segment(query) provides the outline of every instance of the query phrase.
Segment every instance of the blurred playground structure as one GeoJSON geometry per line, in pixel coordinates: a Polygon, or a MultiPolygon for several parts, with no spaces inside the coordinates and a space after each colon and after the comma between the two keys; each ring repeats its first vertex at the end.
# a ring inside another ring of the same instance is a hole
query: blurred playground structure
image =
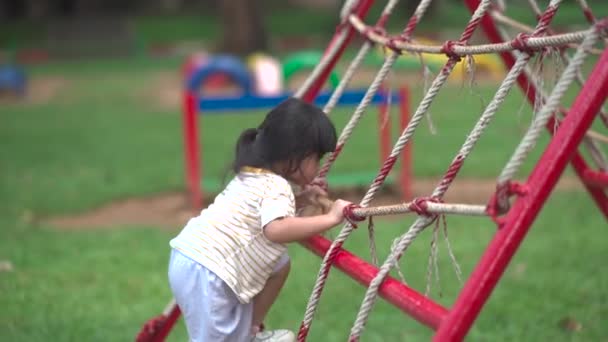
{"type": "MultiPolygon", "coordinates": [[[[196,54],[187,59],[182,70],[185,86],[182,112],[186,177],[192,205],[196,208],[203,207],[203,186],[214,183],[209,181],[205,182],[201,153],[205,147],[199,144],[200,138],[199,122],[203,121],[198,119],[199,114],[207,115],[233,113],[240,111],[245,115],[253,110],[269,109],[294,94],[284,87],[295,74],[311,71],[321,61],[322,53],[313,51],[304,51],[288,56],[282,66],[276,59],[262,54],[251,55],[247,65],[235,56],[225,55],[210,56],[205,54],[196,54]],[[236,85],[236,91],[225,91],[231,85],[236,85]]],[[[386,158],[390,152],[392,120],[389,109],[389,105],[399,105],[399,123],[402,130],[409,120],[409,90],[405,85],[394,91],[385,88],[370,98],[370,104],[378,106],[378,141],[380,162],[386,158]]],[[[402,152],[401,167],[398,182],[404,201],[411,197],[411,146],[402,152]]],[[[369,179],[373,177],[373,173],[359,173],[358,177],[346,175],[332,175],[331,181],[333,186],[345,187],[362,185],[369,179]]],[[[339,106],[353,106],[359,103],[366,94],[366,89],[347,89],[334,105],[339,106]]],[[[321,91],[314,102],[320,107],[329,102],[332,91],[321,91]]],[[[330,87],[336,88],[339,84],[339,77],[335,69],[329,76],[330,87]]]]}

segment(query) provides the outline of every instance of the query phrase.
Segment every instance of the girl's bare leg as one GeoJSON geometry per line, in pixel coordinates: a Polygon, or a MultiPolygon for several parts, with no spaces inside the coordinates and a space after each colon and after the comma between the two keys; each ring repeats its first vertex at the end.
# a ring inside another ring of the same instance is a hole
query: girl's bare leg
{"type": "Polygon", "coordinates": [[[265,286],[259,294],[254,298],[253,309],[252,330],[253,334],[257,333],[261,324],[262,324],[270,308],[278,296],[288,276],[290,269],[290,263],[288,262],[268,279],[265,286]]]}

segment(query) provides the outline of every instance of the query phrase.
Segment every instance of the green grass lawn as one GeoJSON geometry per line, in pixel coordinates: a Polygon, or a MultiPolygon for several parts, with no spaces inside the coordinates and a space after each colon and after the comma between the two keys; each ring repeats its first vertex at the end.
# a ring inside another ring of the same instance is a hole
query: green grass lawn
{"type": "MultiPolygon", "coordinates": [[[[159,313],[170,298],[166,275],[168,241],[181,227],[116,227],[63,231],[47,225],[44,217],[85,211],[116,199],[183,189],[182,143],[179,110],[158,106],[157,95],[148,91],[158,78],[159,72],[178,72],[178,62],[166,61],[161,65],[129,61],[104,64],[49,66],[34,71],[33,78],[61,76],[67,83],[57,96],[43,104],[3,104],[0,112],[0,260],[10,260],[15,270],[0,274],[0,341],[116,341],[131,340],[145,320],[159,313]]],[[[608,314],[607,277],[603,265],[607,249],[604,239],[606,224],[585,192],[557,193],[546,207],[468,337],[474,341],[600,341],[608,338],[608,329],[604,321],[608,314]],[[572,319],[581,324],[580,332],[560,328],[562,319],[572,319]]],[[[417,177],[434,177],[442,175],[482,108],[481,99],[488,101],[496,87],[483,84],[472,89],[454,84],[443,91],[432,108],[432,120],[438,132],[432,134],[425,120],[415,137],[413,170],[417,177]]],[[[461,172],[464,177],[496,177],[531,118],[518,91],[514,90],[461,172]]],[[[310,335],[310,341],[345,341],[365,290],[336,271],[332,272],[310,335]]],[[[292,276],[267,322],[272,327],[298,328],[320,261],[296,244],[290,248],[294,266],[292,276]]],[[[205,173],[218,180],[231,157],[234,139],[241,130],[257,123],[263,113],[203,117],[201,125],[205,173]]],[[[448,221],[452,245],[465,274],[469,274],[496,227],[487,219],[450,217],[448,221]]],[[[382,301],[374,308],[363,341],[429,340],[430,332],[382,301]]],[[[362,171],[375,173],[378,163],[375,133],[376,118],[374,110],[365,117],[332,173],[343,174],[362,171]]],[[[410,285],[424,292],[430,234],[428,230],[410,247],[401,264],[410,285]]],[[[449,308],[460,286],[451,270],[443,242],[440,257],[442,298],[435,284],[432,296],[449,308]]],[[[377,219],[376,226],[381,257],[386,255],[392,240],[408,228],[412,218],[377,219]]],[[[368,259],[366,234],[363,224],[345,246],[368,259]]],[[[343,126],[349,111],[345,109],[332,114],[338,127],[343,126]]],[[[181,323],[169,340],[183,341],[186,334],[181,323]]],[[[529,171],[540,151],[535,151],[523,171],[529,171]]],[[[421,98],[422,88],[413,87],[414,103],[421,98]]]]}

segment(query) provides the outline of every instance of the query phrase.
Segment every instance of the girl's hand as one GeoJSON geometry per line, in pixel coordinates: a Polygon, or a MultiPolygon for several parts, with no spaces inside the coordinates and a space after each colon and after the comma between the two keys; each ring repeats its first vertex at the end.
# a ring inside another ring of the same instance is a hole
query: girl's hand
{"type": "Polygon", "coordinates": [[[344,208],[353,203],[341,199],[337,199],[333,204],[328,214],[334,221],[334,225],[336,225],[340,223],[344,220],[344,208]]]}
{"type": "Polygon", "coordinates": [[[301,209],[310,206],[318,206],[319,198],[327,198],[327,193],[324,189],[317,185],[306,185],[299,193],[295,195],[296,209],[301,209]]]}

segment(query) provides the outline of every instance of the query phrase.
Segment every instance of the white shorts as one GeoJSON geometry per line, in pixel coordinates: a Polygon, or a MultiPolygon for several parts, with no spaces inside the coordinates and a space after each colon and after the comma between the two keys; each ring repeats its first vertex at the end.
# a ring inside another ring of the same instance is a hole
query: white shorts
{"type": "MultiPolygon", "coordinates": [[[[208,269],[172,248],[169,265],[169,283],[175,299],[183,315],[189,337],[191,342],[234,342],[251,341],[253,302],[245,304],[240,303],[236,296],[227,284],[208,269]]],[[[275,272],[279,270],[289,262],[289,256],[285,252],[275,267],[275,272]]]]}

